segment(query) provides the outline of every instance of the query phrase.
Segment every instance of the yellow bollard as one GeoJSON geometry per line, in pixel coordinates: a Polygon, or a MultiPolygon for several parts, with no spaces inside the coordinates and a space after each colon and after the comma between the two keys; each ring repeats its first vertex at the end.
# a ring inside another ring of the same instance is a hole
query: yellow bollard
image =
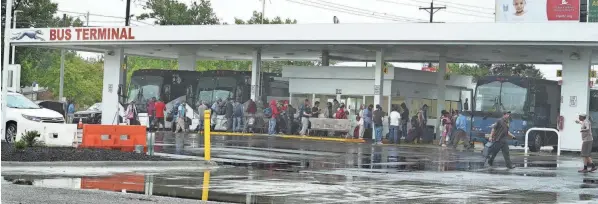
{"type": "Polygon", "coordinates": [[[203,179],[202,194],[202,201],[208,201],[209,186],[210,178],[210,171],[206,171],[205,170],[203,179]]]}
{"type": "Polygon", "coordinates": [[[210,161],[211,157],[211,132],[210,130],[211,126],[211,119],[210,115],[211,111],[209,110],[205,110],[204,113],[204,158],[206,161],[210,161]]]}

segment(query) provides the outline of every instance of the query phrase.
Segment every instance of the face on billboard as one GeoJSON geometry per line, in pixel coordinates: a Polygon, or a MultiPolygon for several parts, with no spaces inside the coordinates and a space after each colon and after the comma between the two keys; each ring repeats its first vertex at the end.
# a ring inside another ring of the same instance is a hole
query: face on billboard
{"type": "Polygon", "coordinates": [[[513,0],[513,5],[515,9],[515,15],[518,16],[523,16],[521,15],[525,14],[525,10],[526,0],[513,0]]]}

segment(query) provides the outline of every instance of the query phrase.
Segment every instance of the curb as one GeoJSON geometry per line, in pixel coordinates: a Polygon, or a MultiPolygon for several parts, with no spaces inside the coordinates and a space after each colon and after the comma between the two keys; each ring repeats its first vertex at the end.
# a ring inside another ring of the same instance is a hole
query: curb
{"type": "Polygon", "coordinates": [[[278,134],[274,135],[262,134],[242,133],[224,132],[211,132],[212,135],[221,136],[247,136],[251,137],[255,136],[266,137],[276,137],[288,139],[312,140],[321,141],[333,141],[337,142],[358,143],[363,143],[366,141],[362,139],[348,139],[342,138],[320,137],[307,136],[293,135],[282,135],[278,134]]]}
{"type": "Polygon", "coordinates": [[[199,167],[212,168],[217,167],[216,163],[204,161],[67,161],[45,162],[22,162],[6,161],[2,161],[1,165],[5,167],[23,167],[27,166],[38,167],[100,167],[117,167],[122,166],[133,167],[145,167],[143,166],[152,167],[190,167],[195,166],[199,167]]]}

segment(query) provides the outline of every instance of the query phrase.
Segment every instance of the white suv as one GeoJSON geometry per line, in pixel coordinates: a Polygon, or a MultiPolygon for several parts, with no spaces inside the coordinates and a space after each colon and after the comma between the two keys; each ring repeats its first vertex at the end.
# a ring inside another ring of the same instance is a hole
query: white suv
{"type": "Polygon", "coordinates": [[[6,128],[4,140],[9,143],[14,142],[19,135],[26,131],[30,131],[35,130],[41,133],[44,131],[44,127],[43,123],[65,123],[64,115],[52,110],[43,108],[21,94],[8,92],[7,97],[6,128]]]}

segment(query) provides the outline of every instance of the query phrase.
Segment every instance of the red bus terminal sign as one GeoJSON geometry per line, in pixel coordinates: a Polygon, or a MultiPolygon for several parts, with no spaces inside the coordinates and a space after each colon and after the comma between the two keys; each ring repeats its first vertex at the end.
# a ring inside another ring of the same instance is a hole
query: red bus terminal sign
{"type": "Polygon", "coordinates": [[[49,37],[49,41],[91,41],[98,40],[102,41],[119,40],[134,40],[135,38],[132,28],[128,27],[118,28],[110,28],[96,27],[94,28],[54,28],[50,29],[49,37]]]}

